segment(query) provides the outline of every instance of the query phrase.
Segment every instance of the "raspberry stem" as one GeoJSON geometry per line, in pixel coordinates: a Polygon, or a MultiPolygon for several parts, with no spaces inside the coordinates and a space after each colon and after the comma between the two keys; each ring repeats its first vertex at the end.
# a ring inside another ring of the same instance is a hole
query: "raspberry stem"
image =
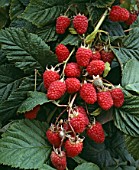
{"type": "Polygon", "coordinates": [[[64,64],[62,74],[61,75],[64,80],[65,73],[64,75],[64,71],[66,67],[68,61],[74,52],[75,51],[75,47],[74,47],[68,57],[63,63],[64,64]]]}
{"type": "Polygon", "coordinates": [[[102,16],[95,28],[93,32],[86,37],[85,42],[86,44],[90,44],[91,45],[95,38],[97,33],[98,33],[99,29],[106,17],[108,13],[108,9],[107,9],[102,16]]]}

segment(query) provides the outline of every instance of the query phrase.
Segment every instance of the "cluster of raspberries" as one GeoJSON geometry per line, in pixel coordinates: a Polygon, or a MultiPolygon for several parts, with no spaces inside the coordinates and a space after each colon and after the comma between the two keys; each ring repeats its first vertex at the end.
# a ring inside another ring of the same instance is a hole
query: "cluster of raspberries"
{"type": "Polygon", "coordinates": [[[103,143],[105,139],[104,131],[100,122],[94,121],[91,125],[89,122],[89,118],[88,120],[87,114],[85,110],[82,106],[76,106],[75,108],[71,109],[69,116],[69,120],[64,122],[60,122],[56,125],[54,125],[52,124],[46,133],[46,136],[48,140],[54,147],[54,151],[52,151],[51,156],[51,161],[54,166],[59,170],[64,170],[66,167],[66,157],[74,157],[81,153],[83,148],[83,138],[79,137],[79,134],[85,131],[86,129],[86,133],[90,139],[94,140],[94,142],[99,143],[103,143]],[[61,146],[64,150],[64,151],[61,152],[61,146]],[[74,132],[73,134],[73,130],[74,128],[74,132]]]}
{"type": "MultiPolygon", "coordinates": [[[[99,49],[97,48],[92,50],[91,48],[84,46],[80,46],[73,54],[64,44],[58,44],[55,49],[55,53],[57,57],[59,70],[56,65],[55,67],[51,67],[51,69],[46,68],[45,72],[43,74],[43,78],[44,86],[47,92],[46,97],[52,101],[59,100],[65,93],[78,95],[86,104],[92,104],[97,103],[100,108],[106,111],[110,109],[114,106],[118,108],[122,106],[124,102],[124,95],[122,89],[118,87],[114,87],[111,83],[107,86],[102,77],[103,73],[105,70],[105,64],[107,61],[110,65],[114,58],[114,53],[110,50],[103,48],[99,49]],[[69,59],[72,55],[72,61],[69,59]]],[[[54,149],[51,154],[51,161],[54,167],[58,170],[62,170],[66,169],[67,164],[66,157],[74,157],[81,153],[83,148],[83,140],[85,139],[79,136],[81,133],[86,132],[87,136],[95,142],[98,143],[103,143],[105,139],[105,134],[101,123],[95,120],[91,123],[88,117],[90,113],[81,106],[70,106],[70,103],[69,103],[63,113],[66,112],[69,114],[67,120],[56,121],[56,123],[51,125],[47,131],[46,136],[48,140],[53,146],[54,149]]],[[[122,8],[119,6],[113,6],[109,14],[109,19],[114,22],[124,22],[128,25],[131,25],[136,19],[138,15],[131,13],[124,8],[122,8]]],[[[88,28],[88,18],[84,15],[78,14],[72,19],[72,24],[77,33],[81,35],[86,33],[88,28]]],[[[57,18],[56,23],[56,30],[57,34],[64,34],[66,30],[71,24],[71,20],[67,16],[63,15],[57,18]]],[[[27,119],[35,119],[40,108],[40,104],[32,110],[24,114],[27,119]]]]}

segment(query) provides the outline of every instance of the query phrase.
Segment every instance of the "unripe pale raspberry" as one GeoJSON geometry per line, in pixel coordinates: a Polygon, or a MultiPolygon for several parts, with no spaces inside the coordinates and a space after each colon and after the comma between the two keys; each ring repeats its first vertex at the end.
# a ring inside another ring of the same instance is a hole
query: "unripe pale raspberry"
{"type": "Polygon", "coordinates": [[[101,53],[101,57],[102,61],[106,63],[107,62],[111,63],[113,61],[114,57],[114,53],[112,51],[108,51],[102,50],[101,53]]]}
{"type": "Polygon", "coordinates": [[[36,118],[37,114],[40,109],[40,105],[38,105],[34,107],[33,110],[31,110],[27,112],[24,114],[25,118],[30,119],[31,120],[36,118]]]}
{"type": "Polygon", "coordinates": [[[124,8],[122,8],[119,6],[113,6],[110,12],[109,17],[111,21],[116,22],[123,22],[127,20],[128,20],[129,16],[130,15],[128,10],[124,8]]]}
{"type": "Polygon", "coordinates": [[[74,93],[78,91],[79,91],[80,87],[80,81],[76,78],[67,78],[65,81],[68,94],[69,93],[74,93]]]}
{"type": "Polygon", "coordinates": [[[52,152],[50,156],[51,161],[54,167],[58,170],[65,170],[67,165],[66,156],[65,152],[63,151],[62,150],[60,154],[59,152],[59,154],[53,151],[52,152]]]}
{"type": "Polygon", "coordinates": [[[125,23],[128,25],[132,25],[133,21],[134,23],[137,18],[137,15],[135,14],[130,13],[130,15],[128,19],[127,21],[126,19],[125,23]]]}
{"type": "Polygon", "coordinates": [[[94,124],[90,125],[90,126],[87,130],[86,132],[89,137],[97,143],[103,143],[105,139],[105,136],[103,128],[101,124],[102,123],[96,122],[94,124]]]}
{"type": "Polygon", "coordinates": [[[85,130],[86,126],[86,120],[84,115],[80,113],[75,111],[75,112],[72,113],[74,114],[70,114],[70,123],[76,133],[81,133],[85,130]]]}
{"type": "Polygon", "coordinates": [[[49,128],[46,132],[46,136],[49,142],[56,147],[59,147],[61,143],[61,139],[59,135],[59,132],[55,131],[53,131],[50,129],[49,128]]]}
{"type": "Polygon", "coordinates": [[[60,44],[56,46],[56,48],[55,52],[59,63],[61,63],[67,59],[70,53],[68,49],[65,45],[61,44],[60,44]]]}
{"type": "Polygon", "coordinates": [[[97,95],[97,99],[98,103],[103,110],[109,110],[113,105],[113,101],[110,91],[101,91],[103,92],[98,92],[97,95]]]}
{"type": "Polygon", "coordinates": [[[86,33],[88,26],[88,18],[86,16],[79,14],[78,15],[74,17],[73,21],[73,25],[78,34],[82,34],[86,33]]]}
{"type": "Polygon", "coordinates": [[[67,64],[65,69],[64,72],[67,77],[80,77],[81,71],[81,70],[78,64],[74,62],[69,63],[67,64]]]}
{"type": "Polygon", "coordinates": [[[94,104],[97,100],[96,90],[95,90],[94,86],[90,83],[86,83],[82,85],[80,91],[80,96],[86,103],[90,104],[94,104]]]}
{"type": "Polygon", "coordinates": [[[111,94],[113,100],[114,106],[118,108],[122,106],[124,102],[124,95],[121,89],[119,88],[114,88],[116,89],[112,89],[111,92],[110,90],[111,94]]]}
{"type": "Polygon", "coordinates": [[[105,68],[105,63],[101,60],[92,60],[87,67],[87,71],[90,76],[95,75],[93,76],[100,75],[103,73],[103,72],[105,68]]]}
{"type": "Polygon", "coordinates": [[[56,33],[59,34],[64,34],[67,28],[69,27],[70,23],[70,19],[66,16],[59,16],[56,21],[56,33]]]}
{"type": "Polygon", "coordinates": [[[43,74],[43,78],[44,86],[47,90],[48,88],[52,82],[53,82],[60,79],[60,77],[59,73],[53,70],[46,70],[43,74]]]}
{"type": "Polygon", "coordinates": [[[83,142],[78,140],[76,141],[72,141],[69,139],[67,139],[64,146],[65,146],[66,154],[68,157],[74,157],[81,153],[81,152],[83,148],[83,142]]]}
{"type": "Polygon", "coordinates": [[[100,52],[98,51],[92,51],[92,55],[91,60],[100,60],[101,58],[100,52]]]}
{"type": "Polygon", "coordinates": [[[78,48],[78,49],[76,53],[76,58],[78,65],[85,67],[88,65],[90,60],[92,56],[92,52],[91,49],[85,48],[86,47],[82,47],[78,48]]]}
{"type": "Polygon", "coordinates": [[[47,92],[47,96],[49,100],[56,100],[60,98],[65,94],[66,90],[66,86],[65,82],[63,82],[59,80],[52,82],[49,87],[47,92]]]}

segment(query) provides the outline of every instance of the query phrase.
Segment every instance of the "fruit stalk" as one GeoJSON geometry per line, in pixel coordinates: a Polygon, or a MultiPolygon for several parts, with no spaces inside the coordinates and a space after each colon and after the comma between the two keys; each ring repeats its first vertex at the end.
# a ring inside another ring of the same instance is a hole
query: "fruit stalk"
{"type": "Polygon", "coordinates": [[[107,9],[102,16],[95,28],[93,32],[86,37],[85,42],[87,44],[92,44],[93,40],[95,39],[96,35],[97,34],[99,29],[106,17],[108,13],[108,9],[107,9]]]}

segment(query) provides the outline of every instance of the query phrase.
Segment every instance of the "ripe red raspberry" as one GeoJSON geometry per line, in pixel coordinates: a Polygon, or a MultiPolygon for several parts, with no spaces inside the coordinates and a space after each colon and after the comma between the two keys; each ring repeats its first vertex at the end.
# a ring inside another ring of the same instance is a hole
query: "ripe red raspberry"
{"type": "Polygon", "coordinates": [[[65,45],[61,44],[60,44],[56,46],[56,48],[55,52],[59,63],[61,63],[67,59],[70,53],[68,49],[65,45]]]}
{"type": "Polygon", "coordinates": [[[111,94],[113,100],[114,106],[118,108],[122,106],[124,102],[124,95],[121,89],[119,88],[114,88],[116,89],[112,89],[111,92],[110,90],[111,94]]]}
{"type": "Polygon", "coordinates": [[[73,62],[67,64],[65,69],[64,72],[67,77],[80,77],[81,71],[81,70],[78,64],[73,62]]]}
{"type": "Polygon", "coordinates": [[[49,87],[47,92],[47,96],[49,100],[56,100],[62,97],[66,91],[66,86],[65,82],[63,82],[59,80],[52,82],[49,87]]]}
{"type": "Polygon", "coordinates": [[[96,122],[90,126],[87,130],[88,131],[86,131],[88,136],[97,143],[103,143],[105,139],[105,136],[103,128],[101,124],[102,123],[96,122]]]}
{"type": "Polygon", "coordinates": [[[69,27],[70,23],[70,19],[66,16],[59,16],[56,21],[56,33],[59,34],[64,34],[67,28],[69,27]]]}
{"type": "Polygon", "coordinates": [[[95,90],[94,86],[90,83],[86,83],[82,85],[80,91],[80,96],[86,103],[90,104],[94,104],[97,100],[96,90],[95,90]]]}
{"type": "Polygon", "coordinates": [[[92,54],[91,60],[100,60],[101,58],[100,52],[98,51],[93,51],[92,54]]]}
{"type": "Polygon", "coordinates": [[[82,34],[86,33],[88,26],[88,18],[86,16],[79,14],[78,15],[74,17],[73,21],[73,25],[78,34],[82,34]]]}
{"type": "Polygon", "coordinates": [[[129,11],[127,9],[123,8],[122,8],[119,6],[113,6],[110,12],[109,17],[111,21],[116,22],[121,22],[119,21],[123,22],[127,20],[128,20],[129,16],[129,11]]]}
{"type": "Polygon", "coordinates": [[[78,112],[75,110],[76,111],[72,111],[74,112],[70,114],[70,123],[76,133],[81,133],[85,130],[86,126],[86,120],[84,114],[82,114],[79,112],[78,112]]]}
{"type": "Polygon", "coordinates": [[[113,105],[113,101],[110,91],[101,91],[103,92],[98,92],[97,95],[97,99],[98,103],[103,110],[109,110],[113,105]]]}
{"type": "Polygon", "coordinates": [[[60,76],[58,72],[53,69],[49,70],[47,69],[43,74],[43,78],[44,86],[47,90],[48,88],[52,82],[53,82],[60,79],[60,76]]]}
{"type": "Polygon", "coordinates": [[[83,148],[83,140],[79,138],[77,139],[79,140],[72,140],[72,137],[71,139],[67,139],[64,146],[65,146],[66,154],[68,157],[74,157],[81,153],[81,152],[83,148]]]}
{"type": "Polygon", "coordinates": [[[65,170],[67,165],[66,157],[66,153],[63,151],[62,150],[60,154],[59,152],[59,154],[54,151],[53,150],[50,157],[51,159],[51,161],[54,167],[58,170],[65,170]]]}
{"type": "Polygon", "coordinates": [[[137,15],[135,14],[130,13],[129,19],[124,22],[128,25],[132,25],[133,22],[137,19],[137,15]]]}
{"type": "Polygon", "coordinates": [[[80,87],[80,81],[76,78],[67,78],[65,81],[68,94],[69,93],[74,93],[78,91],[79,91],[80,87]]]}
{"type": "Polygon", "coordinates": [[[46,132],[46,136],[49,142],[56,147],[59,147],[61,143],[61,139],[59,135],[59,132],[58,131],[53,129],[50,127],[46,132]]]}
{"type": "Polygon", "coordinates": [[[76,58],[78,65],[86,67],[89,63],[90,60],[92,56],[92,52],[91,49],[85,48],[86,47],[82,47],[78,48],[78,49],[76,53],[76,58]]]}
{"type": "Polygon", "coordinates": [[[40,105],[38,105],[34,107],[33,110],[31,110],[27,112],[24,114],[25,118],[29,119],[32,120],[30,119],[35,119],[39,110],[40,110],[40,105]]]}
{"type": "Polygon", "coordinates": [[[105,63],[103,61],[99,60],[92,60],[87,67],[87,71],[90,76],[95,75],[96,76],[97,75],[101,75],[103,72],[105,68],[105,63]]]}
{"type": "Polygon", "coordinates": [[[84,115],[85,123],[87,126],[89,124],[89,120],[87,114],[85,110],[82,106],[77,106],[75,109],[77,112],[84,115]]]}
{"type": "Polygon", "coordinates": [[[113,61],[114,57],[114,53],[112,51],[108,51],[102,50],[101,53],[101,57],[102,61],[106,63],[107,62],[111,63],[113,61]]]}

